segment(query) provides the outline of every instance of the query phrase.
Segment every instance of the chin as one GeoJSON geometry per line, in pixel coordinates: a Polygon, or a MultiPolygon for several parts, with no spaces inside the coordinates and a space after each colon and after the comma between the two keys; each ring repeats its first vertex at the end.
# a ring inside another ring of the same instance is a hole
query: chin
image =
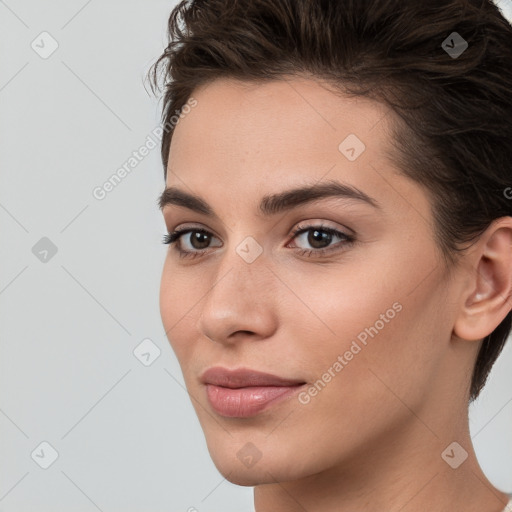
{"type": "Polygon", "coordinates": [[[233,484],[240,486],[251,487],[267,483],[271,483],[275,481],[267,474],[265,475],[261,468],[257,471],[255,469],[233,468],[227,472],[222,471],[217,467],[224,478],[233,484]]]}
{"type": "Polygon", "coordinates": [[[300,450],[291,449],[292,453],[299,454],[298,461],[285,450],[280,452],[277,448],[268,446],[260,451],[249,441],[238,442],[231,438],[225,444],[213,441],[211,446],[207,442],[209,452],[213,462],[217,469],[222,475],[227,480],[236,485],[245,486],[251,486],[296,480],[302,478],[320,469],[315,467],[308,471],[307,462],[300,455],[300,450]]]}
{"type": "Polygon", "coordinates": [[[262,461],[253,467],[249,468],[244,467],[237,461],[238,463],[231,461],[213,459],[215,466],[225,479],[236,485],[242,486],[253,487],[259,485],[294,480],[298,477],[288,470],[281,470],[275,467],[271,464],[266,464],[262,461]]]}

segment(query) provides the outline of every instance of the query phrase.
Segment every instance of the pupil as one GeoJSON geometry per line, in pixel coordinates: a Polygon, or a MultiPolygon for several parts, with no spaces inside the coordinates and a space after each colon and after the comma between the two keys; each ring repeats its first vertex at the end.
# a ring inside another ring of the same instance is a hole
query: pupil
{"type": "Polygon", "coordinates": [[[204,233],[198,232],[194,232],[194,236],[192,238],[192,245],[193,245],[195,249],[203,249],[208,247],[209,239],[209,235],[204,233]],[[201,237],[203,237],[206,239],[202,242],[206,241],[205,245],[202,247],[196,247],[194,241],[200,242],[198,243],[201,244],[201,237]]]}
{"type": "Polygon", "coordinates": [[[313,233],[313,236],[308,236],[308,243],[310,243],[312,247],[318,248],[322,248],[329,245],[332,235],[329,233],[319,230],[311,230],[310,233],[313,233]],[[318,242],[322,243],[323,242],[327,242],[327,244],[320,247],[316,246],[318,242]],[[322,236],[322,234],[324,235],[326,236],[322,236]]]}

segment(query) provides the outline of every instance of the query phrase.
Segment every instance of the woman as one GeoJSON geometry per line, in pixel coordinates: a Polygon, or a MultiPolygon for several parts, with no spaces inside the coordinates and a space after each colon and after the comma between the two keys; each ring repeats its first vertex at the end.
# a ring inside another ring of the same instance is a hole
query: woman
{"type": "Polygon", "coordinates": [[[177,356],[214,463],[225,478],[238,485],[254,486],[255,512],[439,511],[502,512],[510,497],[489,482],[478,464],[469,434],[467,405],[477,397],[512,328],[512,28],[493,3],[480,0],[407,1],[199,0],[178,4],[169,18],[169,44],[153,68],[154,83],[163,65],[165,82],[162,151],[166,187],[159,200],[169,233],[163,242],[170,244],[162,275],[160,304],[164,327],[177,356]]]}

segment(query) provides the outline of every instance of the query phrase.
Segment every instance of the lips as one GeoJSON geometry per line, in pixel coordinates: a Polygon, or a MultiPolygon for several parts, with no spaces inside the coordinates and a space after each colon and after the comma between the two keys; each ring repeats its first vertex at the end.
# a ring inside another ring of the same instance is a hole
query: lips
{"type": "Polygon", "coordinates": [[[246,418],[254,416],[273,405],[295,394],[305,385],[304,381],[283,378],[270,374],[248,369],[229,370],[221,367],[213,367],[203,373],[202,380],[206,387],[206,394],[211,406],[219,415],[227,417],[246,418]]]}
{"type": "Polygon", "coordinates": [[[230,370],[220,367],[213,367],[205,371],[202,376],[202,381],[206,384],[212,384],[218,386],[235,389],[245,387],[277,386],[277,387],[298,385],[306,382],[294,379],[286,379],[270,374],[249,369],[244,369],[230,370]]]}

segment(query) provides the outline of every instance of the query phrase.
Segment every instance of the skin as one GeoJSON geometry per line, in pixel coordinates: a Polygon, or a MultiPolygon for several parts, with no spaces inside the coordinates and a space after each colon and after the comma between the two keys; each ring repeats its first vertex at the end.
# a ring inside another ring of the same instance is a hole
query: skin
{"type": "MultiPolygon", "coordinates": [[[[377,102],[338,95],[310,77],[294,77],[260,84],[221,79],[194,90],[198,105],[178,123],[172,140],[166,187],[175,186],[202,197],[219,216],[220,221],[172,204],[162,208],[167,229],[199,226],[213,233],[206,253],[193,259],[179,258],[175,245],[169,247],[162,274],[160,301],[162,321],[177,357],[214,464],[225,478],[238,485],[254,486],[255,512],[322,511],[435,511],[502,512],[508,497],[490,484],[478,465],[469,435],[468,408],[469,380],[482,338],[494,330],[511,309],[512,271],[512,218],[497,219],[464,256],[460,265],[449,275],[434,240],[431,207],[424,188],[401,175],[386,156],[393,113],[377,102]],[[208,367],[250,368],[315,384],[363,331],[374,324],[396,302],[403,308],[345,365],[307,405],[287,398],[253,418],[225,418],[210,407],[200,376],[208,367]],[[266,219],[256,208],[263,195],[330,179],[355,186],[379,202],[380,210],[355,199],[322,199],[266,219]],[[299,249],[317,249],[305,233],[292,239],[291,232],[296,225],[317,226],[320,222],[342,232],[355,232],[356,242],[350,246],[334,236],[326,256],[300,256],[299,249]],[[367,146],[355,161],[349,161],[337,147],[352,132],[367,146]],[[252,264],[244,260],[235,249],[249,235],[264,249],[252,264]],[[466,460],[455,470],[440,455],[455,441],[469,454],[466,460]],[[242,464],[236,454],[250,441],[262,455],[251,468],[242,464]]],[[[198,251],[189,234],[181,238],[183,250],[198,251]]]]}

